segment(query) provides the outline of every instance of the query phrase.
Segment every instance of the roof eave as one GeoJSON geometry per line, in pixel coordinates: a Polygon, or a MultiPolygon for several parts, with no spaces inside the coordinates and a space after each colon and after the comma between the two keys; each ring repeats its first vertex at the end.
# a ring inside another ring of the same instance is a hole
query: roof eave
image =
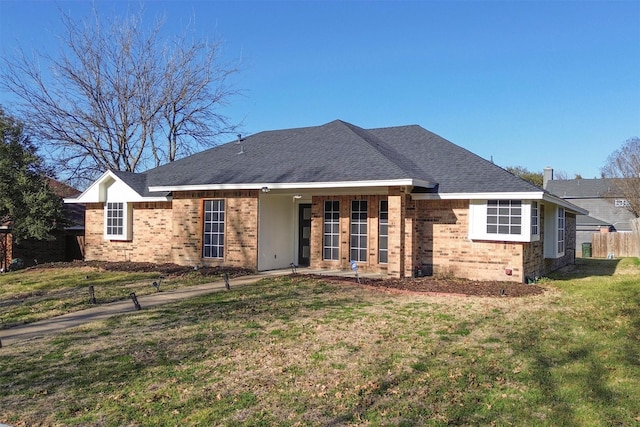
{"type": "Polygon", "coordinates": [[[482,200],[486,199],[499,200],[520,199],[527,200],[543,200],[543,191],[536,192],[490,192],[468,193],[422,193],[412,194],[412,200],[482,200]]]}
{"type": "Polygon", "coordinates": [[[377,187],[385,186],[389,187],[394,186],[415,186],[429,188],[435,188],[436,184],[422,180],[406,178],[408,179],[377,180],[355,181],[304,182],[288,182],[284,183],[270,182],[251,183],[205,184],[154,186],[149,186],[149,191],[156,192],[191,191],[220,190],[260,190],[266,188],[270,190],[311,189],[354,188],[377,187]]]}
{"type": "Polygon", "coordinates": [[[556,196],[552,194],[545,192],[542,200],[556,204],[564,208],[568,211],[572,213],[584,215],[589,215],[589,211],[584,209],[569,202],[562,198],[556,196]]]}
{"type": "Polygon", "coordinates": [[[532,192],[494,192],[472,193],[426,193],[412,194],[412,200],[539,200],[556,204],[564,208],[568,211],[576,214],[589,215],[588,211],[569,202],[563,199],[544,191],[536,191],[532,192]]]}

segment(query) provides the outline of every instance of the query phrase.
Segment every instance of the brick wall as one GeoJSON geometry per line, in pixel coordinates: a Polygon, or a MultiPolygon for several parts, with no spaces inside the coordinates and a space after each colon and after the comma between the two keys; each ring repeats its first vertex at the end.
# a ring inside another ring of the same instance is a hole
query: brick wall
{"type": "Polygon", "coordinates": [[[104,207],[102,203],[87,205],[86,222],[85,259],[92,260],[125,261],[165,263],[170,262],[182,265],[225,265],[257,268],[258,191],[201,191],[199,192],[175,192],[172,202],[140,203],[133,203],[133,235],[131,241],[114,241],[104,240],[104,207]],[[202,258],[202,237],[203,203],[205,199],[225,199],[225,257],[221,259],[202,258]]]}
{"type": "MultiPolygon", "coordinates": [[[[445,200],[413,201],[398,188],[390,188],[388,197],[376,195],[314,196],[312,200],[311,253],[311,268],[350,270],[350,212],[352,200],[366,200],[368,204],[368,260],[358,263],[360,271],[386,273],[393,277],[412,276],[416,265],[423,265],[426,273],[455,276],[481,280],[499,280],[521,282],[528,276],[539,276],[574,261],[575,252],[575,215],[567,214],[566,221],[567,239],[565,257],[552,260],[542,260],[543,241],[530,243],[472,241],[468,239],[469,200],[445,200]],[[340,256],[338,261],[323,260],[323,246],[324,200],[336,200],[340,202],[340,256]],[[378,263],[378,231],[379,203],[387,198],[389,207],[389,230],[388,263],[378,263]]],[[[184,265],[225,265],[257,268],[258,250],[258,190],[233,191],[175,192],[172,202],[133,203],[133,240],[124,242],[103,240],[104,211],[101,203],[87,205],[86,218],[85,260],[168,262],[184,265]],[[204,199],[225,199],[225,257],[221,259],[202,259],[202,237],[203,203],[204,199]]],[[[540,225],[544,227],[544,207],[542,207],[540,225]]]]}
{"type": "MultiPolygon", "coordinates": [[[[388,199],[389,213],[389,253],[388,274],[393,277],[404,277],[407,266],[405,260],[412,257],[411,247],[407,250],[405,229],[406,221],[402,219],[406,217],[408,197],[397,188],[390,188],[388,199]]],[[[412,266],[409,265],[409,272],[412,266]]]]}
{"type": "Polygon", "coordinates": [[[258,191],[247,191],[239,192],[220,192],[218,196],[226,197],[227,204],[226,211],[225,256],[224,265],[241,266],[257,269],[258,261],[258,191]]]}
{"type": "Polygon", "coordinates": [[[394,274],[398,270],[398,266],[392,267],[393,260],[400,260],[398,254],[401,250],[398,236],[392,238],[392,235],[399,235],[400,224],[395,213],[399,205],[398,200],[384,196],[371,195],[367,196],[354,195],[336,196],[337,197],[313,196],[312,204],[311,245],[310,268],[350,270],[350,222],[351,200],[366,200],[368,221],[367,228],[368,243],[367,248],[367,262],[358,262],[358,269],[364,272],[374,272],[394,274]],[[323,260],[323,251],[324,202],[329,200],[340,202],[340,225],[339,260],[323,260]],[[379,264],[378,251],[379,209],[381,201],[389,198],[389,263],[379,264]]]}
{"type": "Polygon", "coordinates": [[[422,263],[426,271],[432,270],[433,274],[468,278],[479,280],[493,280],[521,282],[524,280],[523,261],[524,244],[511,242],[472,241],[468,239],[469,216],[469,200],[442,200],[438,201],[415,201],[416,240],[414,247],[416,252],[415,263],[422,263]],[[511,270],[511,275],[505,274],[507,269],[511,270]]]}
{"type": "Polygon", "coordinates": [[[171,210],[172,202],[156,202],[154,203],[133,203],[133,236],[131,241],[112,241],[104,239],[104,207],[103,203],[87,204],[85,216],[85,260],[121,261],[146,262],[162,263],[171,262],[172,232],[171,210]]]}

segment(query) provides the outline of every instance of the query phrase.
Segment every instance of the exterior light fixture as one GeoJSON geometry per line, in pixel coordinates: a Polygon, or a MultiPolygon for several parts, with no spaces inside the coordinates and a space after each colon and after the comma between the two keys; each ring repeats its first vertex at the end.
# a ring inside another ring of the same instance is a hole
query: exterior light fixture
{"type": "Polygon", "coordinates": [[[264,193],[268,193],[270,191],[269,187],[265,186],[261,188],[261,191],[264,193]]]}
{"type": "Polygon", "coordinates": [[[295,199],[301,199],[302,197],[302,195],[298,194],[296,194],[292,197],[295,199]]]}

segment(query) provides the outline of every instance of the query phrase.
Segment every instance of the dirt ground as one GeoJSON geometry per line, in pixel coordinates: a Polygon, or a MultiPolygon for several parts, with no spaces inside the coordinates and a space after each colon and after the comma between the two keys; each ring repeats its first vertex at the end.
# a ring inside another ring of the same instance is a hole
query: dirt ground
{"type": "MultiPolygon", "coordinates": [[[[419,277],[417,278],[390,278],[384,279],[360,278],[360,285],[373,287],[390,291],[447,294],[470,296],[497,297],[520,297],[544,293],[544,288],[534,284],[522,284],[510,282],[488,281],[477,281],[453,278],[429,277],[419,277]]],[[[67,266],[92,267],[110,271],[126,271],[157,272],[169,276],[178,277],[195,273],[205,276],[220,276],[226,271],[231,278],[252,274],[252,270],[242,268],[224,267],[202,267],[197,270],[193,267],[181,266],[174,264],[160,264],[133,262],[94,262],[58,263],[38,266],[42,268],[51,268],[67,266]]],[[[356,277],[308,275],[307,276],[336,282],[358,284],[356,277]]]]}
{"type": "MultiPolygon", "coordinates": [[[[521,284],[510,282],[486,281],[476,281],[464,279],[428,277],[419,277],[417,278],[394,278],[382,279],[360,278],[361,285],[395,291],[440,294],[452,294],[462,296],[507,297],[520,297],[544,293],[544,288],[538,285],[526,284],[521,284]]],[[[358,283],[356,278],[335,277],[320,276],[326,280],[353,283],[358,283]]]]}

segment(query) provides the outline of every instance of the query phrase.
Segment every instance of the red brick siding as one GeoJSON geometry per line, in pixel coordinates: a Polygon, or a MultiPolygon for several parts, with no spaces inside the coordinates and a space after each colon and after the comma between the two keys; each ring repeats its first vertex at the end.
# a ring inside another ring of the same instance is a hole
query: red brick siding
{"type": "Polygon", "coordinates": [[[474,241],[469,240],[469,200],[442,200],[440,201],[417,201],[415,210],[416,222],[416,239],[415,248],[417,255],[415,262],[424,264],[427,271],[431,269],[435,275],[449,275],[480,280],[523,281],[524,274],[523,269],[523,243],[506,242],[474,241]],[[506,274],[507,269],[511,270],[511,275],[506,274]]]}
{"type": "Polygon", "coordinates": [[[173,219],[174,241],[172,248],[173,262],[183,265],[205,265],[209,266],[224,265],[257,268],[257,261],[258,249],[257,245],[258,225],[258,190],[247,191],[213,191],[191,192],[175,192],[173,198],[173,219]],[[202,258],[202,235],[203,205],[205,199],[225,199],[225,255],[223,259],[202,258]]]}
{"type": "Polygon", "coordinates": [[[132,219],[133,227],[132,239],[128,241],[112,241],[104,239],[104,207],[103,203],[88,204],[86,209],[85,236],[85,260],[123,261],[164,263],[171,262],[172,232],[171,218],[172,212],[172,202],[156,202],[154,203],[133,203],[132,219]]]}
{"type": "Polygon", "coordinates": [[[133,203],[133,235],[131,241],[114,241],[104,240],[104,207],[102,203],[87,204],[86,225],[85,260],[138,261],[162,263],[171,262],[182,265],[227,265],[257,268],[258,191],[203,191],[201,192],[178,192],[174,193],[172,202],[140,203],[133,203]],[[225,256],[221,259],[202,258],[202,234],[203,204],[205,199],[224,199],[226,215],[225,220],[225,256]]]}
{"type": "Polygon", "coordinates": [[[378,256],[379,211],[380,201],[388,197],[374,195],[366,196],[357,196],[338,196],[334,197],[316,196],[312,199],[311,249],[310,268],[337,269],[346,270],[350,269],[350,217],[352,200],[367,200],[367,215],[368,219],[367,230],[368,235],[367,256],[367,262],[358,262],[358,268],[364,272],[378,272],[385,273],[392,269],[391,264],[392,260],[397,257],[398,248],[392,248],[391,236],[392,230],[398,224],[392,225],[393,211],[390,201],[389,212],[389,263],[380,264],[378,256]],[[324,201],[336,201],[340,202],[340,225],[339,260],[323,260],[324,201]]]}

